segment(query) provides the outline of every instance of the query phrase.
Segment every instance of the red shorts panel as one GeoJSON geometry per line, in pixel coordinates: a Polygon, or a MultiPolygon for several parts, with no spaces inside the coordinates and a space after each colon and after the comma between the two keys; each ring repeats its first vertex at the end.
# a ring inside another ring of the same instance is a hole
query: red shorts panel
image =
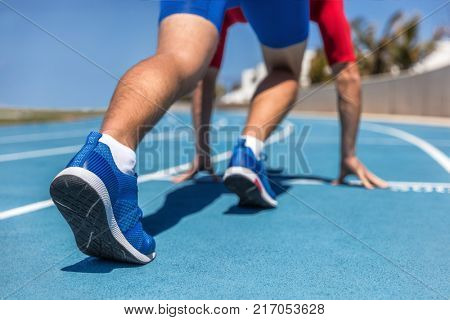
{"type": "Polygon", "coordinates": [[[234,24],[240,22],[245,23],[247,21],[240,7],[233,7],[226,11],[221,31],[219,42],[217,47],[216,52],[209,66],[215,68],[220,69],[223,57],[228,28],[234,24]]]}
{"type": "Polygon", "coordinates": [[[311,12],[311,20],[317,23],[319,27],[324,45],[324,49],[330,66],[340,62],[348,62],[355,61],[356,59],[353,46],[350,26],[344,12],[343,0],[310,0],[311,12]]]}

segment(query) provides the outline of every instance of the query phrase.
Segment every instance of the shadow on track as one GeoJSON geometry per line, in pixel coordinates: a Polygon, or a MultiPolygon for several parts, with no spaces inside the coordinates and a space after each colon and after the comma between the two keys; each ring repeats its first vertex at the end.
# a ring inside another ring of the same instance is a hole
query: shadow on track
{"type": "MultiPolygon", "coordinates": [[[[184,185],[167,195],[163,206],[154,213],[143,218],[143,228],[153,235],[157,235],[173,227],[177,224],[185,217],[199,212],[209,205],[224,193],[231,193],[222,183],[212,182],[208,179],[200,179],[184,185]]],[[[223,214],[256,214],[272,209],[253,207],[240,207],[236,200],[236,204],[227,209],[223,214]]],[[[283,184],[283,180],[285,180],[285,176],[273,177],[274,182],[272,186],[277,196],[285,192],[291,186],[283,184]]],[[[292,177],[287,178],[292,180],[292,177]]]]}
{"type": "MultiPolygon", "coordinates": [[[[153,213],[149,215],[145,215],[142,222],[145,230],[150,234],[155,236],[176,226],[183,218],[197,213],[207,207],[224,193],[230,193],[222,183],[212,182],[208,179],[200,179],[193,182],[185,183],[173,191],[167,194],[163,205],[153,213]]],[[[79,262],[61,269],[66,272],[93,273],[111,273],[114,269],[125,268],[139,267],[139,265],[121,263],[90,257],[88,257],[79,262]]],[[[329,183],[332,179],[316,176],[301,176],[279,175],[270,176],[272,186],[274,191],[278,196],[286,192],[291,186],[285,182],[292,179],[311,179],[329,183]]],[[[258,214],[271,209],[238,206],[236,198],[236,203],[224,211],[224,214],[236,215],[243,214],[258,214]]]]}
{"type": "Polygon", "coordinates": [[[173,191],[167,194],[163,205],[155,212],[143,217],[143,226],[146,231],[155,236],[173,227],[181,221],[185,217],[197,213],[209,205],[214,201],[222,194],[228,191],[221,183],[209,182],[204,182],[200,181],[192,182],[180,185],[180,187],[173,191]]]}
{"type": "Polygon", "coordinates": [[[82,273],[111,273],[114,269],[127,268],[132,268],[141,267],[142,265],[129,264],[120,262],[107,260],[94,257],[88,257],[72,265],[62,268],[61,271],[69,272],[82,273]]]}

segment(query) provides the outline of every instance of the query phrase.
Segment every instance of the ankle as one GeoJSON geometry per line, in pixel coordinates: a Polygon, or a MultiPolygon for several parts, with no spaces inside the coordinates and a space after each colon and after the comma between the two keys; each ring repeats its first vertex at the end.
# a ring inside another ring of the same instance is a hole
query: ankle
{"type": "Polygon", "coordinates": [[[136,137],[131,136],[128,134],[118,130],[113,129],[109,129],[103,130],[104,129],[100,130],[101,135],[105,135],[105,134],[109,136],[121,144],[134,151],[136,150],[138,142],[136,137]]]}
{"type": "Polygon", "coordinates": [[[245,146],[251,149],[257,159],[259,160],[260,158],[261,153],[264,147],[264,142],[253,136],[249,135],[244,135],[240,137],[245,140],[245,146]]]}
{"type": "Polygon", "coordinates": [[[110,135],[106,133],[102,133],[102,137],[98,141],[108,146],[110,150],[116,165],[120,171],[126,174],[133,175],[135,174],[136,159],[136,155],[133,149],[132,149],[120,142],[116,139],[110,135]]]}

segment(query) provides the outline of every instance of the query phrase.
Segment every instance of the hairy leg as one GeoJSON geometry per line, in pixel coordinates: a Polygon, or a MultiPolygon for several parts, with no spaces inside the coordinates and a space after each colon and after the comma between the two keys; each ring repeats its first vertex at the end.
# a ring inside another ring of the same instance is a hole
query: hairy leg
{"type": "Polygon", "coordinates": [[[343,183],[347,175],[354,174],[359,177],[364,187],[370,189],[376,187],[385,188],[389,185],[384,181],[368,170],[356,156],[356,141],[357,137],[361,111],[361,81],[357,63],[350,62],[348,63],[337,63],[332,66],[333,73],[336,77],[336,87],[338,95],[338,106],[341,128],[341,154],[340,171],[339,176],[335,183],[343,183]]]}
{"type": "Polygon", "coordinates": [[[212,23],[201,17],[189,14],[174,14],[164,19],[161,23],[160,27],[157,52],[154,56],[140,62],[127,71],[118,83],[103,122],[101,132],[111,135],[117,140],[130,148],[134,149],[150,127],[154,126],[174,101],[194,89],[196,84],[203,76],[214,53],[218,36],[217,30],[212,23]]]}
{"type": "Polygon", "coordinates": [[[251,135],[262,141],[266,140],[281,121],[290,109],[297,96],[299,85],[299,79],[306,41],[299,44],[280,49],[274,49],[263,46],[263,53],[268,73],[265,79],[261,82],[256,91],[252,100],[250,110],[243,133],[245,135],[251,135]]]}
{"type": "Polygon", "coordinates": [[[355,148],[361,111],[361,82],[357,63],[337,63],[332,66],[333,74],[336,78],[336,86],[338,97],[338,108],[342,130],[341,135],[341,154],[343,158],[355,155],[355,148]]]}

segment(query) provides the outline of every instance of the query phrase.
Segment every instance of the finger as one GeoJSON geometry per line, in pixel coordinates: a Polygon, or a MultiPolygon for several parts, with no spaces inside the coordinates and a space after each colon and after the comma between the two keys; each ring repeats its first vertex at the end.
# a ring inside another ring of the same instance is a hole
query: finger
{"type": "Polygon", "coordinates": [[[360,179],[363,186],[367,189],[374,189],[373,185],[370,182],[365,175],[365,174],[364,170],[358,170],[357,173],[358,178],[360,179]]]}
{"type": "Polygon", "coordinates": [[[184,182],[191,179],[196,175],[197,171],[195,170],[190,170],[180,175],[174,177],[172,180],[175,183],[179,183],[184,182]]]}
{"type": "Polygon", "coordinates": [[[366,173],[367,178],[368,178],[373,185],[379,188],[387,188],[389,185],[386,181],[380,178],[371,172],[367,170],[366,173]]]}

